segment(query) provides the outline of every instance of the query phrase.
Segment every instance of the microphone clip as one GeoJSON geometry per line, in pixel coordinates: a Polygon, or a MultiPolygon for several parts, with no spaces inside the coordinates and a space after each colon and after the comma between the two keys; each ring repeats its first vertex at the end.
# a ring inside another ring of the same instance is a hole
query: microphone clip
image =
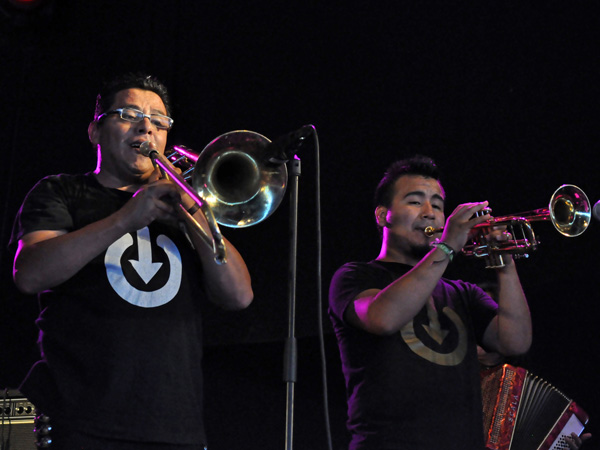
{"type": "Polygon", "coordinates": [[[266,155],[266,161],[271,164],[277,165],[286,164],[297,152],[305,143],[307,138],[313,134],[314,130],[313,125],[306,125],[295,131],[279,137],[268,144],[265,151],[266,155]]]}

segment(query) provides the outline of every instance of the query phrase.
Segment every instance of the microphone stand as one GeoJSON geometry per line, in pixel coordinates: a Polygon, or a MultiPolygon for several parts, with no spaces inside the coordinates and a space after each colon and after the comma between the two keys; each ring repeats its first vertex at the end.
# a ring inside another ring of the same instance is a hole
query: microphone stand
{"type": "Polygon", "coordinates": [[[286,432],[286,450],[292,450],[293,446],[293,425],[294,403],[294,389],[297,376],[297,344],[295,334],[296,281],[297,251],[297,229],[298,207],[298,181],[301,171],[301,161],[295,154],[290,163],[290,221],[289,225],[290,231],[290,253],[288,279],[288,334],[285,342],[284,357],[284,379],[287,389],[286,432]]]}

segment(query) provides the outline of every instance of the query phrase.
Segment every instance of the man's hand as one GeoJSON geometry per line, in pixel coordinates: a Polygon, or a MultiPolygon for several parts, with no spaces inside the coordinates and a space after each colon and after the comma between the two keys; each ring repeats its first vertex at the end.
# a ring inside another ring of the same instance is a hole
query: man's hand
{"type": "Polygon", "coordinates": [[[177,204],[181,201],[181,197],[177,188],[173,182],[163,179],[142,186],[124,206],[117,214],[124,225],[125,230],[131,232],[142,228],[157,220],[167,222],[172,222],[177,221],[177,204]]]}
{"type": "Polygon", "coordinates": [[[441,239],[441,241],[446,243],[456,251],[458,251],[464,247],[467,241],[473,227],[490,219],[490,214],[484,214],[480,216],[476,216],[475,214],[489,207],[486,200],[485,202],[469,203],[458,205],[452,213],[447,219],[441,239]]]}

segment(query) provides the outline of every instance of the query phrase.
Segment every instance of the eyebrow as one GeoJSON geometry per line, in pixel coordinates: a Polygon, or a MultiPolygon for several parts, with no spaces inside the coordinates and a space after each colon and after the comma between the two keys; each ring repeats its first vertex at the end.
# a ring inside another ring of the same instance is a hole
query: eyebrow
{"type": "MultiPolygon", "coordinates": [[[[417,196],[422,198],[426,197],[425,193],[422,191],[412,191],[405,194],[404,199],[405,199],[410,196],[417,196]]],[[[445,200],[441,195],[436,193],[432,197],[432,199],[436,199],[441,201],[444,204],[445,200]]]]}
{"type": "MultiPolygon", "coordinates": [[[[139,105],[131,104],[127,104],[127,105],[120,107],[123,108],[129,108],[138,110],[143,112],[141,107],[139,105]]],[[[162,110],[153,109],[151,112],[151,114],[157,114],[165,116],[167,116],[167,113],[165,112],[160,111],[162,110]]]]}

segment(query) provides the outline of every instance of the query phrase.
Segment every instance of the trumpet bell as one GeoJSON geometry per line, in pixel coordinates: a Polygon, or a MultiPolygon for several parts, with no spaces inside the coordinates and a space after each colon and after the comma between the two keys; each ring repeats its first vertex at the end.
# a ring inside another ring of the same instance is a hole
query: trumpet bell
{"type": "Polygon", "coordinates": [[[287,185],[287,168],[285,164],[269,164],[265,155],[265,150],[271,141],[261,134],[245,130],[236,130],[224,134],[216,138],[205,147],[197,159],[192,176],[192,184],[198,195],[206,201],[212,210],[218,223],[224,226],[236,228],[252,226],[264,220],[274,212],[282,201],[287,185]]]}
{"type": "Polygon", "coordinates": [[[567,237],[575,237],[580,235],[586,230],[590,223],[591,215],[591,207],[587,195],[577,186],[564,184],[556,190],[551,198],[549,205],[549,211],[550,219],[558,232],[567,237]]]}

